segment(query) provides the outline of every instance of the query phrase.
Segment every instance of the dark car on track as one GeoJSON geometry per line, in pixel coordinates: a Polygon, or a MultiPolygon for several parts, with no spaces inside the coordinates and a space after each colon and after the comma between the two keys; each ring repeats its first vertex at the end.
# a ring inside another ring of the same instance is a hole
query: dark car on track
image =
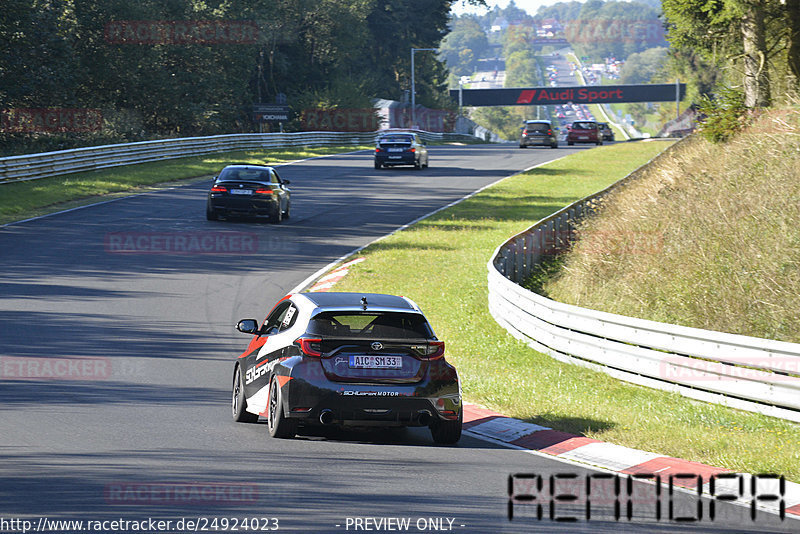
{"type": "Polygon", "coordinates": [[[603,141],[615,141],[614,133],[612,129],[608,123],[602,122],[598,122],[598,126],[600,130],[603,141]]]}
{"type": "Polygon", "coordinates": [[[236,325],[239,331],[254,336],[233,367],[232,410],[236,422],[256,422],[259,415],[266,417],[269,435],[288,439],[296,434],[299,426],[380,427],[428,427],[436,443],[456,443],[461,437],[463,415],[460,384],[456,369],[444,359],[445,344],[436,337],[427,320],[415,303],[407,298],[381,294],[321,292],[290,294],[278,302],[260,326],[255,319],[243,319],[236,325]]]}
{"type": "Polygon", "coordinates": [[[376,169],[399,165],[413,165],[418,170],[428,167],[429,161],[428,150],[424,141],[415,133],[398,132],[398,133],[385,134],[380,137],[377,142],[374,157],[374,165],[376,169]]]}
{"type": "Polygon", "coordinates": [[[547,146],[551,148],[558,148],[557,131],[549,121],[537,120],[530,120],[525,122],[520,135],[519,148],[525,148],[529,146],[547,146]]]}
{"type": "Polygon", "coordinates": [[[576,143],[589,143],[599,145],[603,144],[601,133],[596,122],[592,121],[581,120],[573,122],[569,129],[566,140],[568,145],[572,145],[576,143]]]}
{"type": "Polygon", "coordinates": [[[286,187],[291,181],[282,179],[273,167],[249,164],[235,164],[226,166],[215,179],[207,199],[206,214],[207,220],[216,220],[220,217],[268,217],[273,223],[279,223],[285,218],[289,218],[291,205],[291,191],[286,187]]]}

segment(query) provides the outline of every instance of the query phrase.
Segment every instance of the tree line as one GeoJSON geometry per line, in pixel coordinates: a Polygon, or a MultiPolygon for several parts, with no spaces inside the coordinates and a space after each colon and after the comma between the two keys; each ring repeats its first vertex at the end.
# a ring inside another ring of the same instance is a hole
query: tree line
{"type": "MultiPolygon", "coordinates": [[[[0,139],[6,147],[30,151],[55,142],[54,148],[67,148],[76,143],[134,140],[165,136],[183,136],[258,131],[250,113],[255,102],[271,103],[283,94],[296,119],[285,127],[299,128],[301,110],[314,107],[370,108],[375,97],[400,100],[410,88],[410,48],[436,48],[447,32],[451,6],[456,0],[256,0],[168,0],[6,0],[0,14],[0,110],[75,108],[100,110],[104,129],[88,133],[65,132],[44,134],[21,130],[7,121],[0,128],[0,139]]],[[[445,67],[432,52],[415,54],[417,102],[432,107],[448,105],[445,67]]]]}
{"type": "Polygon", "coordinates": [[[672,46],[675,66],[699,88],[698,93],[711,92],[718,86],[727,86],[742,92],[745,107],[751,109],[767,107],[780,95],[796,93],[800,79],[800,0],[662,0],[669,40],[672,46]]]}

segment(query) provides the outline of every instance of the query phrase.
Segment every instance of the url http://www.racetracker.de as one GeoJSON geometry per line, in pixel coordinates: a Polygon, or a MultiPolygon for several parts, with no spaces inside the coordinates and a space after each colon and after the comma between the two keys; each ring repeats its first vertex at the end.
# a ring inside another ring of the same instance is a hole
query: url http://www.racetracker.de
{"type": "Polygon", "coordinates": [[[231,531],[268,532],[281,530],[279,519],[274,517],[199,517],[172,519],[162,519],[146,518],[134,520],[128,519],[96,520],[75,520],[51,519],[47,517],[29,518],[18,518],[0,517],[0,532],[5,533],[54,532],[64,533],[83,532],[132,532],[149,533],[172,532],[222,532],[231,531]]]}

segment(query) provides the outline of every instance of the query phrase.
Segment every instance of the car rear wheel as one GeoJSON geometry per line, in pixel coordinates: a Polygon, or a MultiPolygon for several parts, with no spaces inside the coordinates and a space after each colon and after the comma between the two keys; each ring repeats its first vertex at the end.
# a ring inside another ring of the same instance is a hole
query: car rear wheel
{"type": "Polygon", "coordinates": [[[285,219],[289,219],[290,217],[290,212],[291,204],[290,200],[287,204],[286,210],[283,213],[283,218],[285,219]]]}
{"type": "Polygon", "coordinates": [[[432,437],[435,443],[440,444],[456,444],[460,439],[462,431],[463,409],[459,416],[458,420],[454,421],[449,420],[445,421],[440,420],[433,423],[430,427],[432,437]]]}
{"type": "Polygon", "coordinates": [[[212,208],[210,204],[207,204],[206,216],[207,220],[211,221],[215,221],[218,220],[218,215],[214,209],[212,208]]]}
{"type": "Polygon", "coordinates": [[[374,163],[374,168],[376,169],[380,169],[382,168],[382,164],[380,162],[376,161],[374,163]]]}
{"type": "Polygon", "coordinates": [[[273,377],[270,384],[268,410],[268,431],[271,437],[278,438],[291,438],[295,436],[297,430],[298,422],[286,417],[283,410],[283,405],[281,389],[278,385],[277,380],[273,377]]]}
{"type": "Polygon", "coordinates": [[[236,365],[234,369],[232,389],[232,413],[233,417],[236,422],[254,423],[258,421],[258,416],[246,411],[247,404],[244,392],[244,388],[239,365],[236,365]]]}
{"type": "Polygon", "coordinates": [[[278,204],[278,205],[275,209],[275,213],[273,214],[271,218],[271,222],[275,224],[279,224],[282,222],[283,216],[283,212],[280,206],[280,204],[278,204]]]}
{"type": "Polygon", "coordinates": [[[573,142],[569,141],[568,142],[568,146],[573,146],[574,144],[573,142]]]}

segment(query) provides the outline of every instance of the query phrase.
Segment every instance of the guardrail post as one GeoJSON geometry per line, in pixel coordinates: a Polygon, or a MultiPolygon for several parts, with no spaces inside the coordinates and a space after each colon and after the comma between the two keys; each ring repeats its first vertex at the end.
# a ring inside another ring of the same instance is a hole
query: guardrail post
{"type": "Polygon", "coordinates": [[[522,280],[521,276],[522,276],[524,264],[524,252],[523,248],[524,244],[524,240],[521,238],[519,238],[514,240],[514,277],[513,279],[515,283],[520,283],[522,280]]]}

